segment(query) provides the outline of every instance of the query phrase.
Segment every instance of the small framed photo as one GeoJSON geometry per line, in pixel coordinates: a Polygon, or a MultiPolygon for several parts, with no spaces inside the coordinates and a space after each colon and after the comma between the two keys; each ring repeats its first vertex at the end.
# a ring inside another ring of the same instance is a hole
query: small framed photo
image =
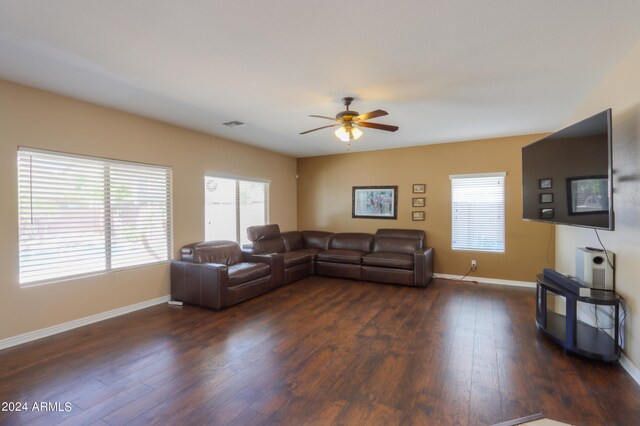
{"type": "Polygon", "coordinates": [[[540,218],[543,219],[550,219],[554,218],[554,208],[543,208],[541,209],[540,210],[540,218]]]}
{"type": "Polygon", "coordinates": [[[426,184],[413,184],[413,193],[425,193],[426,191],[426,184]]]}
{"type": "Polygon", "coordinates": [[[423,211],[413,211],[412,214],[412,220],[415,221],[424,221],[425,219],[425,212],[423,211]]]}
{"type": "Polygon", "coordinates": [[[542,189],[547,189],[552,188],[552,179],[550,178],[546,178],[542,179],[539,179],[539,188],[542,189]]]}
{"type": "Polygon", "coordinates": [[[540,196],[540,203],[553,203],[554,199],[554,194],[552,193],[541,193],[540,196]]]}
{"type": "Polygon", "coordinates": [[[412,207],[424,207],[425,205],[425,198],[423,197],[415,197],[413,198],[412,199],[412,207]]]}

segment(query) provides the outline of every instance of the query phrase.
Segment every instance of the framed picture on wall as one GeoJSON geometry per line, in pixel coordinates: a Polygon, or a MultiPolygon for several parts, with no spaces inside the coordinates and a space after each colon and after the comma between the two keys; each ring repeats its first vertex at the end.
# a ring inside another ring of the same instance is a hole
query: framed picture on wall
{"type": "Polygon", "coordinates": [[[554,218],[554,208],[541,208],[540,211],[540,218],[543,219],[550,219],[554,218]]]}
{"type": "Polygon", "coordinates": [[[413,198],[412,199],[412,207],[424,207],[425,205],[425,198],[423,197],[415,197],[413,198]]]}
{"type": "Polygon", "coordinates": [[[423,211],[413,211],[412,214],[412,220],[415,221],[424,221],[425,219],[425,212],[423,211]]]}
{"type": "Polygon", "coordinates": [[[426,185],[424,184],[413,184],[413,193],[425,193],[426,191],[426,185]]]}
{"type": "Polygon", "coordinates": [[[389,219],[397,220],[397,186],[354,186],[352,189],[352,218],[389,219]]]}
{"type": "Polygon", "coordinates": [[[540,196],[540,203],[553,203],[554,198],[554,194],[552,193],[541,193],[540,196]]]}
{"type": "Polygon", "coordinates": [[[542,178],[544,179],[539,179],[539,188],[542,189],[547,189],[552,188],[552,179],[550,178],[542,178]]]}

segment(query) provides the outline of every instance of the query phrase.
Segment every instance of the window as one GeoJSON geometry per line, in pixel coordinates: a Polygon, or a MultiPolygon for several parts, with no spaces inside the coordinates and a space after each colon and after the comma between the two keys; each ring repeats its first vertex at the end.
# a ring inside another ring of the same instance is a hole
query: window
{"type": "Polygon", "coordinates": [[[20,148],[18,152],[19,259],[20,285],[31,284],[170,260],[172,248],[171,193],[171,168],[139,164],[20,148]]]}
{"type": "Polygon", "coordinates": [[[455,175],[450,176],[452,195],[452,250],[468,250],[494,252],[504,252],[504,239],[505,229],[504,206],[505,201],[504,184],[506,173],[498,173],[455,175]]]}
{"type": "Polygon", "coordinates": [[[242,180],[209,176],[205,176],[205,240],[230,240],[245,244],[250,243],[246,235],[246,229],[250,226],[267,224],[268,218],[268,202],[269,182],[242,180]]]}

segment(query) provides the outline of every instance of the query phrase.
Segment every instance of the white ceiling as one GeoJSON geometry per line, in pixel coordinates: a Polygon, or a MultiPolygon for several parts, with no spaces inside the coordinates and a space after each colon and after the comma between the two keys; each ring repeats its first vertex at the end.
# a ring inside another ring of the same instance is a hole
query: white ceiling
{"type": "Polygon", "coordinates": [[[581,102],[640,39],[640,1],[636,0],[375,0],[361,1],[239,0],[82,0],[0,0],[0,78],[85,100],[298,157],[346,152],[347,147],[327,129],[301,136],[299,132],[331,123],[307,116],[313,114],[333,116],[342,109],[341,97],[356,96],[352,108],[362,113],[380,108],[388,111],[390,115],[372,121],[401,126],[395,134],[365,128],[363,137],[351,146],[351,152],[552,131],[562,127],[581,102]],[[228,128],[221,124],[234,119],[248,123],[248,127],[228,128]]]}

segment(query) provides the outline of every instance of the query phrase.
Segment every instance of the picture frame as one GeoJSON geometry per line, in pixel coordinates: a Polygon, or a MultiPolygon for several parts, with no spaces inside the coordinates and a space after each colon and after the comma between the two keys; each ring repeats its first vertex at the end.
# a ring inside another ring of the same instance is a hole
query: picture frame
{"type": "Polygon", "coordinates": [[[604,214],[609,212],[609,199],[608,176],[603,175],[593,176],[573,177],[567,178],[567,191],[568,215],[583,215],[604,214]]]}
{"type": "Polygon", "coordinates": [[[397,220],[397,198],[398,186],[352,186],[352,218],[381,219],[397,220]]]}
{"type": "Polygon", "coordinates": [[[539,214],[541,219],[550,219],[554,218],[554,208],[541,208],[539,214]]]}
{"type": "Polygon", "coordinates": [[[413,211],[412,214],[412,220],[415,221],[424,221],[425,219],[425,212],[423,211],[413,211]]]}
{"type": "Polygon", "coordinates": [[[412,207],[425,207],[425,197],[413,197],[412,200],[412,207]]]}
{"type": "Polygon", "coordinates": [[[539,189],[548,189],[552,188],[553,183],[552,178],[542,178],[544,179],[539,179],[539,189]]]}
{"type": "Polygon", "coordinates": [[[426,184],[413,184],[412,189],[414,194],[415,193],[425,193],[426,191],[426,184]]]}
{"type": "Polygon", "coordinates": [[[540,193],[540,198],[539,202],[542,204],[551,203],[553,203],[554,199],[554,194],[552,193],[540,193]]]}

